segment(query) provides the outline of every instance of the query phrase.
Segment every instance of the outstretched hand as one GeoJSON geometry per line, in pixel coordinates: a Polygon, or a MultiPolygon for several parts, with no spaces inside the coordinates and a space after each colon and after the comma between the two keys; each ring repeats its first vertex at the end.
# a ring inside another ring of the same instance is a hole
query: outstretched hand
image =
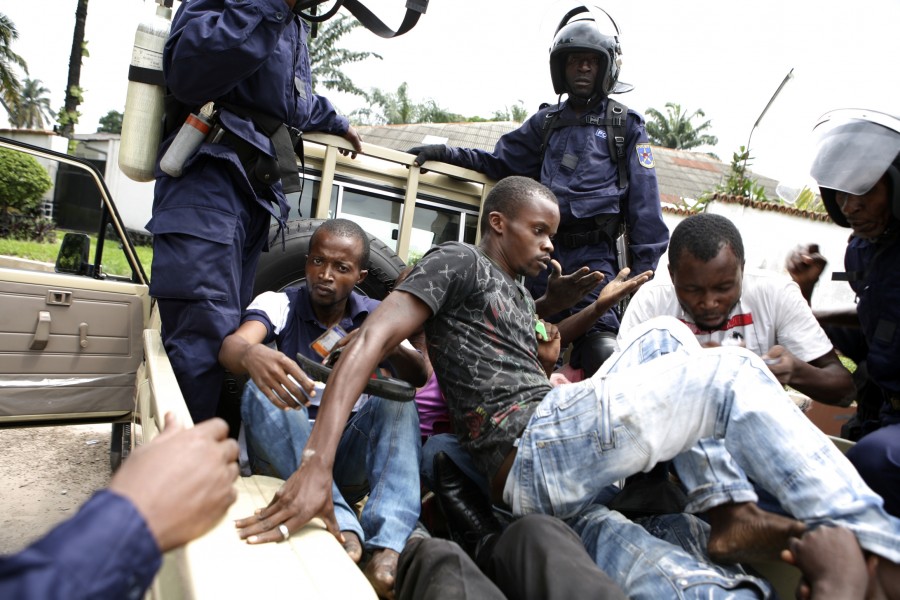
{"type": "Polygon", "coordinates": [[[550,266],[551,271],[548,277],[547,288],[543,296],[536,301],[536,305],[539,315],[546,318],[572,307],[580,301],[598,285],[604,280],[605,276],[601,271],[591,271],[586,265],[568,275],[563,275],[560,263],[551,259],[550,266]]]}
{"type": "Polygon", "coordinates": [[[327,529],[343,544],[344,538],[338,527],[333,507],[331,466],[324,464],[318,456],[305,451],[302,464],[283,484],[267,507],[257,511],[255,515],[234,522],[240,538],[251,544],[257,544],[282,541],[286,539],[279,526],[284,525],[290,533],[296,532],[317,516],[322,519],[327,529]]]}
{"type": "Polygon", "coordinates": [[[603,307],[604,312],[612,306],[627,296],[635,292],[653,276],[653,271],[649,270],[644,272],[629,279],[630,268],[625,267],[601,290],[596,303],[603,307]]]}

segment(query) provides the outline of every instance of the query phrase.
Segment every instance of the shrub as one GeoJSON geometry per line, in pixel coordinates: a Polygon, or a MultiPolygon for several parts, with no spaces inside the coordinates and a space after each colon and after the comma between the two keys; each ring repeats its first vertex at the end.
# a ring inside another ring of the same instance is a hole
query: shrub
{"type": "Polygon", "coordinates": [[[4,215],[8,213],[10,208],[26,213],[39,206],[43,195],[52,185],[49,175],[36,159],[23,153],[0,148],[0,206],[4,215]]]}
{"type": "Polygon", "coordinates": [[[35,158],[15,151],[0,148],[0,237],[9,237],[14,239],[46,242],[55,240],[55,225],[52,221],[41,216],[41,206],[42,196],[52,185],[49,175],[35,158]]]}

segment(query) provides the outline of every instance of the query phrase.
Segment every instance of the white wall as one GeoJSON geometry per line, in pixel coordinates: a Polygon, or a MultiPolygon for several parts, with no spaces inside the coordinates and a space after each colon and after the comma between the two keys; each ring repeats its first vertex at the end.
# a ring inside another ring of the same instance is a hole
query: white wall
{"type": "MultiPolygon", "coordinates": [[[[831,272],[843,270],[843,258],[850,230],[836,225],[830,221],[816,221],[775,211],[766,211],[739,204],[714,201],[709,206],[708,211],[728,218],[735,223],[741,233],[744,242],[747,267],[767,269],[787,275],[784,265],[787,254],[800,243],[818,243],[822,254],[829,261],[813,296],[813,309],[826,309],[850,306],[854,301],[854,294],[845,281],[831,281],[831,272]]],[[[671,232],[684,217],[671,213],[663,212],[664,219],[671,232]]],[[[660,276],[666,276],[667,255],[662,257],[659,267],[660,276]]]]}

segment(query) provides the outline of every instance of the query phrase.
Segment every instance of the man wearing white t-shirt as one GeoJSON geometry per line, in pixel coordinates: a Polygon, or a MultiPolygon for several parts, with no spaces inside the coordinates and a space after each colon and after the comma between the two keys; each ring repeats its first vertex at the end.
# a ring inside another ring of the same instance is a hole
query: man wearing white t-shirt
{"type": "Polygon", "coordinates": [[[704,346],[740,345],[761,356],[779,381],[825,404],[848,406],[856,395],[849,373],[839,360],[829,339],[818,323],[796,284],[791,279],[766,271],[745,271],[743,243],[739,232],[731,221],[720,215],[702,213],[687,218],[674,229],[669,247],[669,273],[672,281],[654,280],[643,286],[630,302],[620,329],[619,340],[638,324],[660,315],[674,316],[686,324],[704,346]]]}
{"type": "MultiPolygon", "coordinates": [[[[656,280],[649,282],[635,293],[622,320],[618,339],[620,344],[636,326],[654,317],[665,315],[678,318],[688,326],[704,347],[735,345],[744,347],[762,357],[777,380],[820,402],[848,407],[856,395],[850,374],[839,360],[829,339],[818,323],[796,284],[791,279],[767,272],[745,272],[744,248],[740,233],[731,221],[720,215],[701,213],[684,219],[673,231],[668,250],[670,281],[656,280]]],[[[679,462],[678,474],[688,493],[687,512],[702,512],[725,501],[737,503],[758,503],[770,510],[781,511],[773,497],[759,496],[721,442],[710,438],[702,440],[689,451],[692,459],[679,462]],[[712,472],[718,473],[718,477],[710,478],[712,472]]],[[[750,513],[759,510],[752,504],[746,504],[750,513]]]]}

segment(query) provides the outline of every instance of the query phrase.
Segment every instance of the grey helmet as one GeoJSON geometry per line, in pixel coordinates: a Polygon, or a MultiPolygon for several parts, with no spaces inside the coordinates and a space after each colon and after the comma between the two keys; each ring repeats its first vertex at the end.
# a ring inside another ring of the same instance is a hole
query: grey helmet
{"type": "Polygon", "coordinates": [[[620,72],[622,51],[619,41],[619,31],[615,22],[607,12],[595,6],[583,5],[570,10],[560,21],[550,48],[550,70],[554,90],[558,95],[568,92],[565,74],[566,58],[569,53],[589,51],[599,53],[601,60],[600,72],[596,85],[596,92],[606,96],[612,93],[623,93],[633,90],[633,85],[618,81],[620,72]],[[601,24],[611,23],[612,27],[606,34],[601,30],[601,24]],[[570,22],[571,18],[583,13],[589,14],[570,22]]]}
{"type": "Polygon", "coordinates": [[[883,176],[887,175],[890,188],[892,214],[895,219],[900,219],[900,118],[881,112],[863,109],[842,109],[825,113],[813,128],[816,150],[810,173],[819,186],[824,205],[831,219],[840,226],[849,227],[849,223],[837,204],[836,192],[843,192],[854,195],[862,195],[870,191],[883,176]]]}

